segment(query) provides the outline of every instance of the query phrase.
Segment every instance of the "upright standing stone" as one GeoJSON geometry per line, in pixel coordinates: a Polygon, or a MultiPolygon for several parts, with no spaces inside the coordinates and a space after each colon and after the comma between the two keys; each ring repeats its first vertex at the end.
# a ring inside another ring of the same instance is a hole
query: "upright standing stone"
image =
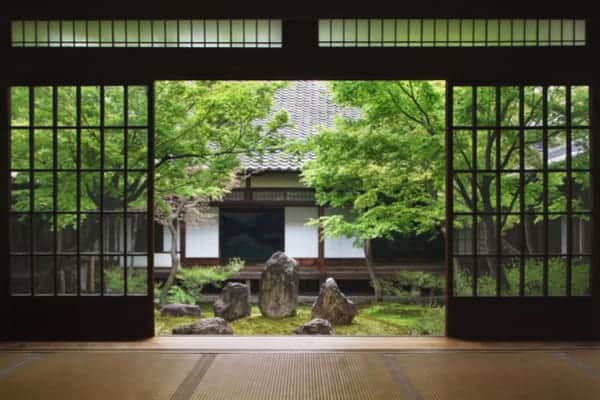
{"type": "Polygon", "coordinates": [[[299,277],[296,261],[282,252],[275,252],[266,263],[266,269],[262,272],[260,285],[259,302],[259,307],[263,315],[270,318],[282,318],[296,315],[296,310],[298,297],[299,277]]]}
{"type": "Polygon", "coordinates": [[[250,316],[251,312],[248,289],[247,285],[235,282],[229,282],[223,289],[219,297],[213,304],[214,313],[216,317],[220,317],[228,321],[233,321],[245,317],[250,316]]]}
{"type": "Polygon", "coordinates": [[[321,287],[319,295],[312,307],[312,318],[321,318],[327,320],[335,325],[345,325],[350,324],[357,313],[357,309],[353,302],[346,297],[340,290],[337,284],[333,278],[328,278],[321,287]]]}

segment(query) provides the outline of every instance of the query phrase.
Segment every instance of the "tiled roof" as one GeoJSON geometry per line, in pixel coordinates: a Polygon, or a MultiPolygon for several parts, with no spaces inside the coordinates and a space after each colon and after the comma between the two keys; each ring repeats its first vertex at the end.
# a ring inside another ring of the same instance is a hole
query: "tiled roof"
{"type": "MultiPolygon", "coordinates": [[[[274,99],[273,114],[283,109],[288,111],[290,127],[282,128],[280,132],[285,138],[294,139],[302,139],[315,134],[323,127],[328,128],[334,126],[336,118],[341,117],[356,119],[360,117],[360,111],[356,108],[344,108],[334,102],[328,82],[320,81],[290,81],[287,86],[277,91],[274,99]]],[[[242,164],[247,170],[258,171],[262,170],[271,171],[299,171],[303,160],[299,161],[294,157],[282,152],[272,152],[259,157],[252,158],[245,156],[241,158],[242,164]]]]}

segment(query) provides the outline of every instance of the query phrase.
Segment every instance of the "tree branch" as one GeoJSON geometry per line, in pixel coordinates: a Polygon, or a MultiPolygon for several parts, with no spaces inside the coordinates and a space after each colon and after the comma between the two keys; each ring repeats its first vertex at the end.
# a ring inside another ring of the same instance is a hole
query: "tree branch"
{"type": "Polygon", "coordinates": [[[408,119],[425,128],[427,132],[433,135],[436,132],[432,130],[430,126],[428,126],[426,120],[425,122],[415,117],[403,109],[399,101],[393,92],[389,89],[387,89],[386,92],[390,97],[392,101],[396,106],[397,110],[408,119]]]}
{"type": "Polygon", "coordinates": [[[475,211],[474,207],[473,200],[469,195],[464,185],[459,179],[455,179],[454,181],[457,186],[459,191],[462,196],[465,203],[471,210],[473,212],[475,211]]]}

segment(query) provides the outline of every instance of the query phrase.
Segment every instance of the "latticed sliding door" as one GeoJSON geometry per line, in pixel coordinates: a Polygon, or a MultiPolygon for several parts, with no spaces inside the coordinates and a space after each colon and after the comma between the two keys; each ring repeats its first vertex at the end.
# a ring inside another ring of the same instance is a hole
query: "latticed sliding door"
{"type": "Polygon", "coordinates": [[[153,87],[128,85],[68,86],[54,85],[50,86],[13,86],[10,90],[10,218],[9,299],[11,305],[9,336],[21,338],[77,338],[81,339],[142,337],[153,335],[152,239],[151,231],[153,180],[152,162],[153,132],[152,126],[153,87]]]}
{"type": "Polygon", "coordinates": [[[596,337],[597,333],[592,298],[592,198],[590,108],[589,87],[565,84],[548,86],[468,86],[449,85],[447,89],[448,206],[448,267],[449,271],[448,334],[452,336],[486,338],[596,337]]]}

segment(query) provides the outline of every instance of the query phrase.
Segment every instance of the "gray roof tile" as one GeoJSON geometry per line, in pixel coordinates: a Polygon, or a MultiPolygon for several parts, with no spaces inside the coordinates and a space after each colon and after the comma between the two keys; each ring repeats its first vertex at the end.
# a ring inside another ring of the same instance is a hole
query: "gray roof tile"
{"type": "MultiPolygon", "coordinates": [[[[360,110],[356,108],[346,108],[334,103],[331,90],[327,81],[293,81],[288,83],[287,87],[278,90],[275,95],[274,104],[271,115],[283,109],[288,111],[290,127],[283,128],[280,132],[285,138],[294,139],[303,139],[315,134],[323,127],[329,128],[334,126],[336,118],[341,117],[357,120],[360,116],[360,110]]],[[[293,156],[278,151],[266,154],[261,157],[253,157],[241,156],[241,163],[247,170],[256,171],[262,170],[273,171],[299,171],[303,160],[299,161],[293,156]]],[[[262,124],[267,119],[257,122],[262,124]]]]}

